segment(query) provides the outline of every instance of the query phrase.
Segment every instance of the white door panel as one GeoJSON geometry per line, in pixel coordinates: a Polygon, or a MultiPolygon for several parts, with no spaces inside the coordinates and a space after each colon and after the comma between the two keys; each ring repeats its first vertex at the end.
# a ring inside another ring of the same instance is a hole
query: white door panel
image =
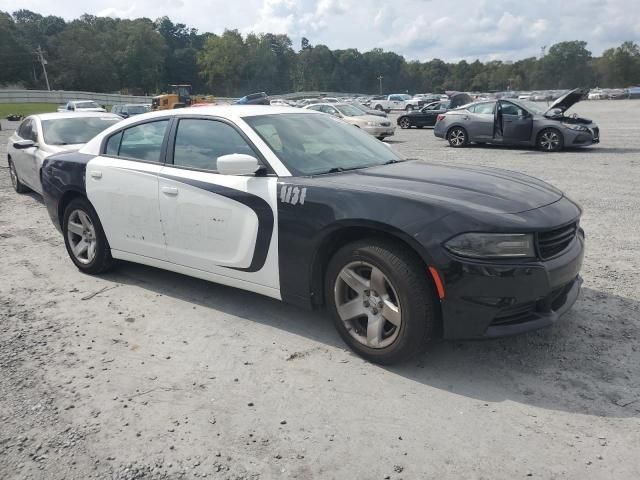
{"type": "Polygon", "coordinates": [[[97,212],[112,250],[113,249],[165,260],[165,247],[158,206],[158,173],[161,168],[160,164],[149,163],[99,156],[89,162],[86,169],[86,185],[87,195],[97,212]]]}
{"type": "Polygon", "coordinates": [[[277,210],[276,197],[277,181],[275,177],[231,176],[165,166],[159,173],[159,197],[160,213],[167,246],[167,260],[176,264],[262,285],[271,288],[279,289],[279,279],[277,257],[277,210]]]}

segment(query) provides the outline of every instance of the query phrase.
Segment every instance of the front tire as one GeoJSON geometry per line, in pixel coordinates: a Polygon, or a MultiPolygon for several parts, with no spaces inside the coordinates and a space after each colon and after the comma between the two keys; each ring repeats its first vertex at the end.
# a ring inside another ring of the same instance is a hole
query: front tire
{"type": "Polygon", "coordinates": [[[410,358],[425,348],[436,324],[436,297],[420,259],[401,245],[385,240],[371,238],[345,245],[333,256],[328,265],[325,283],[326,302],[333,315],[334,323],[343,340],[359,355],[370,361],[381,364],[393,364],[410,358]]]}
{"type": "Polygon", "coordinates": [[[411,121],[407,118],[405,117],[400,119],[399,124],[402,129],[409,129],[411,126],[411,121]]]}
{"type": "Polygon", "coordinates": [[[380,105],[376,105],[375,108],[375,110],[379,111],[383,111],[383,107],[380,105]]]}
{"type": "Polygon", "coordinates": [[[541,131],[538,135],[536,143],[537,148],[543,151],[550,152],[555,152],[559,151],[563,148],[564,144],[564,140],[561,132],[556,129],[552,128],[548,128],[541,131]]]}
{"type": "Polygon", "coordinates": [[[97,274],[107,271],[113,264],[110,248],[97,214],[88,200],[80,197],[72,200],[66,208],[63,217],[63,231],[66,249],[71,259],[80,271],[90,274],[97,274]]]}
{"type": "Polygon", "coordinates": [[[468,135],[465,129],[461,127],[454,127],[447,133],[447,139],[451,147],[456,148],[460,148],[464,147],[468,145],[469,141],[468,135]]]}
{"type": "Polygon", "coordinates": [[[10,174],[12,185],[15,191],[20,194],[28,192],[29,188],[22,183],[19,178],[13,162],[10,158],[8,161],[9,165],[10,174]]]}

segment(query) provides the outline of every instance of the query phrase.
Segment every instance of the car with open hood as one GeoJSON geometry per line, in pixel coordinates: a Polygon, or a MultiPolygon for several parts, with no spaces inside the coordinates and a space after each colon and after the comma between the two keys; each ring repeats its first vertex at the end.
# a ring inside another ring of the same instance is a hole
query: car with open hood
{"type": "Polygon", "coordinates": [[[67,113],[51,113],[32,115],[25,118],[14,133],[8,138],[7,151],[11,180],[14,188],[19,194],[31,190],[41,194],[42,190],[40,173],[44,159],[53,154],[80,149],[85,143],[107,128],[122,120],[119,115],[110,113],[90,112],[71,112],[67,113]]]}
{"type": "Polygon", "coordinates": [[[582,118],[575,114],[567,115],[567,111],[578,102],[588,96],[588,89],[574,89],[561,96],[548,107],[533,102],[514,99],[504,99],[475,102],[438,116],[434,131],[435,136],[446,139],[452,147],[457,148],[466,146],[473,142],[479,144],[488,143],[501,145],[524,146],[535,146],[541,150],[553,152],[570,147],[586,147],[600,142],[600,128],[590,119],[582,118]]]}
{"type": "Polygon", "coordinates": [[[399,116],[396,121],[399,126],[403,129],[407,129],[413,127],[421,128],[434,126],[439,115],[444,113],[451,109],[454,109],[466,104],[470,103],[474,100],[468,93],[456,92],[451,94],[447,100],[441,100],[430,103],[418,110],[407,112],[399,116]]]}
{"type": "Polygon", "coordinates": [[[355,352],[372,361],[386,364],[400,361],[426,348],[430,339],[494,338],[552,326],[578,298],[585,239],[580,224],[581,208],[552,185],[522,174],[493,168],[450,166],[403,158],[388,145],[334,117],[310,110],[270,106],[214,106],[154,112],[130,118],[103,131],[77,152],[49,156],[43,167],[44,200],[54,225],[61,231],[70,260],[82,271],[93,275],[108,270],[116,259],[138,262],[257,293],[309,309],[328,309],[342,338],[355,352]]]}

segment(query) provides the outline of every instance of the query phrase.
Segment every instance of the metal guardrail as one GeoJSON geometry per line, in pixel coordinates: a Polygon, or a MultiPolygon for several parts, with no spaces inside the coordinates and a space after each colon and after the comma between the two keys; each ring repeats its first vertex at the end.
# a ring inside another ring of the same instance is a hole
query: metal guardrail
{"type": "Polygon", "coordinates": [[[125,103],[151,103],[152,97],[89,92],[77,91],[58,91],[36,90],[0,90],[0,104],[23,103],[40,103],[63,104],[71,100],[92,100],[100,104],[107,104],[111,105],[125,103]]]}

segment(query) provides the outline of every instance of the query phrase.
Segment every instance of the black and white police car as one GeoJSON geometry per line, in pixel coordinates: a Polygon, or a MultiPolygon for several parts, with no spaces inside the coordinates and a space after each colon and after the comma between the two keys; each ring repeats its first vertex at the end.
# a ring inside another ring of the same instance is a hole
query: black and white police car
{"type": "Polygon", "coordinates": [[[487,338],[514,334],[550,325],[572,306],[578,296],[584,245],[580,207],[550,185],[522,174],[489,168],[460,168],[404,159],[389,147],[357,128],[317,112],[274,106],[216,106],[149,113],[125,120],[99,134],[77,152],[54,155],[44,162],[42,179],[45,201],[52,220],[63,234],[70,257],[81,271],[94,274],[106,271],[116,259],[137,262],[255,292],[308,308],[328,307],[343,338],[359,355],[378,363],[391,363],[407,358],[424,347],[430,338],[487,338]]]}

